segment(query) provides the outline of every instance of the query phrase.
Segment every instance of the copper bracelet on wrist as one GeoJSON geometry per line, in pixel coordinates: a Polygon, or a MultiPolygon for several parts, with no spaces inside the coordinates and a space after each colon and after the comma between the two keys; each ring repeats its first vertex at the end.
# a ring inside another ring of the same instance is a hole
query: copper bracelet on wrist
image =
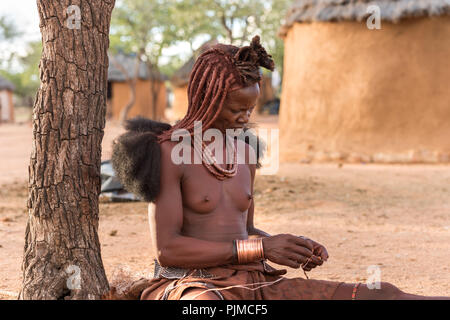
{"type": "Polygon", "coordinates": [[[237,240],[233,240],[236,246],[237,256],[237,260],[239,264],[257,261],[264,260],[264,252],[263,247],[262,238],[255,238],[257,239],[237,240]]]}

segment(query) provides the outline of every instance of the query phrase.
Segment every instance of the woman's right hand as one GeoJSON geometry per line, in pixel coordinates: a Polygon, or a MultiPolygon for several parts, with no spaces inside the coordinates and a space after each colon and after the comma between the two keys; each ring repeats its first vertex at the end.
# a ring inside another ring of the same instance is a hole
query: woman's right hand
{"type": "Polygon", "coordinates": [[[286,266],[297,269],[308,261],[309,257],[311,262],[316,265],[322,265],[323,261],[315,256],[313,253],[313,246],[308,239],[303,238],[289,234],[281,234],[273,236],[262,238],[265,258],[277,264],[286,266]]]}

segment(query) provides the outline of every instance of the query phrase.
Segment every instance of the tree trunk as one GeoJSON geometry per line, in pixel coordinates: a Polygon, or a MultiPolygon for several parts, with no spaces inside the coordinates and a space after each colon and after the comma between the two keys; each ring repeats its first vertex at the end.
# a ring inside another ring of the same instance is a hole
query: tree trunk
{"type": "Polygon", "coordinates": [[[135,105],[136,99],[136,82],[138,81],[128,81],[127,84],[129,85],[130,93],[130,98],[128,102],[122,109],[119,115],[119,123],[123,126],[128,117],[129,112],[134,105],[135,105]]]}
{"type": "Polygon", "coordinates": [[[128,117],[129,112],[134,105],[136,101],[136,90],[137,80],[139,75],[139,71],[141,62],[140,58],[141,54],[140,52],[135,56],[133,77],[131,78],[129,77],[128,70],[126,70],[124,66],[119,63],[121,62],[116,61],[114,57],[111,59],[115,67],[120,70],[125,77],[130,90],[130,98],[128,102],[121,110],[119,116],[119,120],[121,125],[125,125],[124,124],[128,117]]]}
{"type": "Polygon", "coordinates": [[[161,121],[162,115],[159,111],[159,105],[158,101],[160,88],[159,73],[158,71],[156,76],[155,79],[151,79],[151,84],[152,104],[152,111],[153,119],[157,121],[161,121]]]}
{"type": "Polygon", "coordinates": [[[114,0],[37,0],[43,49],[40,65],[40,77],[41,83],[33,109],[33,144],[29,168],[28,220],[26,229],[23,265],[23,285],[18,299],[96,299],[110,289],[102,263],[98,235],[98,197],[100,190],[101,143],[104,132],[106,107],[109,33],[109,27],[114,0]]]}
{"type": "Polygon", "coordinates": [[[158,65],[157,61],[154,63],[152,63],[150,58],[151,57],[147,56],[146,63],[147,68],[150,75],[150,86],[152,109],[152,120],[160,121],[164,116],[164,112],[161,113],[161,110],[159,110],[159,94],[161,86],[161,74],[157,66],[158,65]]]}

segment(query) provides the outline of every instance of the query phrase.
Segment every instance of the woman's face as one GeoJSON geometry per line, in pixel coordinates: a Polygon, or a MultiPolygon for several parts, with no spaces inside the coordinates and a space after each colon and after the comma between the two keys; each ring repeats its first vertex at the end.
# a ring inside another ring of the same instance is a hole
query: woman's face
{"type": "Polygon", "coordinates": [[[223,109],[214,123],[212,127],[219,129],[223,132],[227,129],[232,129],[243,128],[248,123],[251,113],[255,107],[260,93],[259,84],[255,83],[254,85],[242,88],[228,93],[227,97],[225,99],[223,109]]]}

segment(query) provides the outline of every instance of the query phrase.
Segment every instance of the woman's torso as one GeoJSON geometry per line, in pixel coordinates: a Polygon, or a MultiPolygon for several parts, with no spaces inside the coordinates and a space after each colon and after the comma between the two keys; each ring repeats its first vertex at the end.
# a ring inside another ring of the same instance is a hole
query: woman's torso
{"type": "Polygon", "coordinates": [[[183,206],[183,219],[182,234],[186,236],[212,241],[230,241],[236,239],[245,239],[248,237],[247,228],[247,215],[252,199],[252,195],[251,174],[249,165],[245,163],[239,163],[236,175],[223,181],[217,179],[201,164],[184,164],[183,173],[180,184],[183,206]]]}

